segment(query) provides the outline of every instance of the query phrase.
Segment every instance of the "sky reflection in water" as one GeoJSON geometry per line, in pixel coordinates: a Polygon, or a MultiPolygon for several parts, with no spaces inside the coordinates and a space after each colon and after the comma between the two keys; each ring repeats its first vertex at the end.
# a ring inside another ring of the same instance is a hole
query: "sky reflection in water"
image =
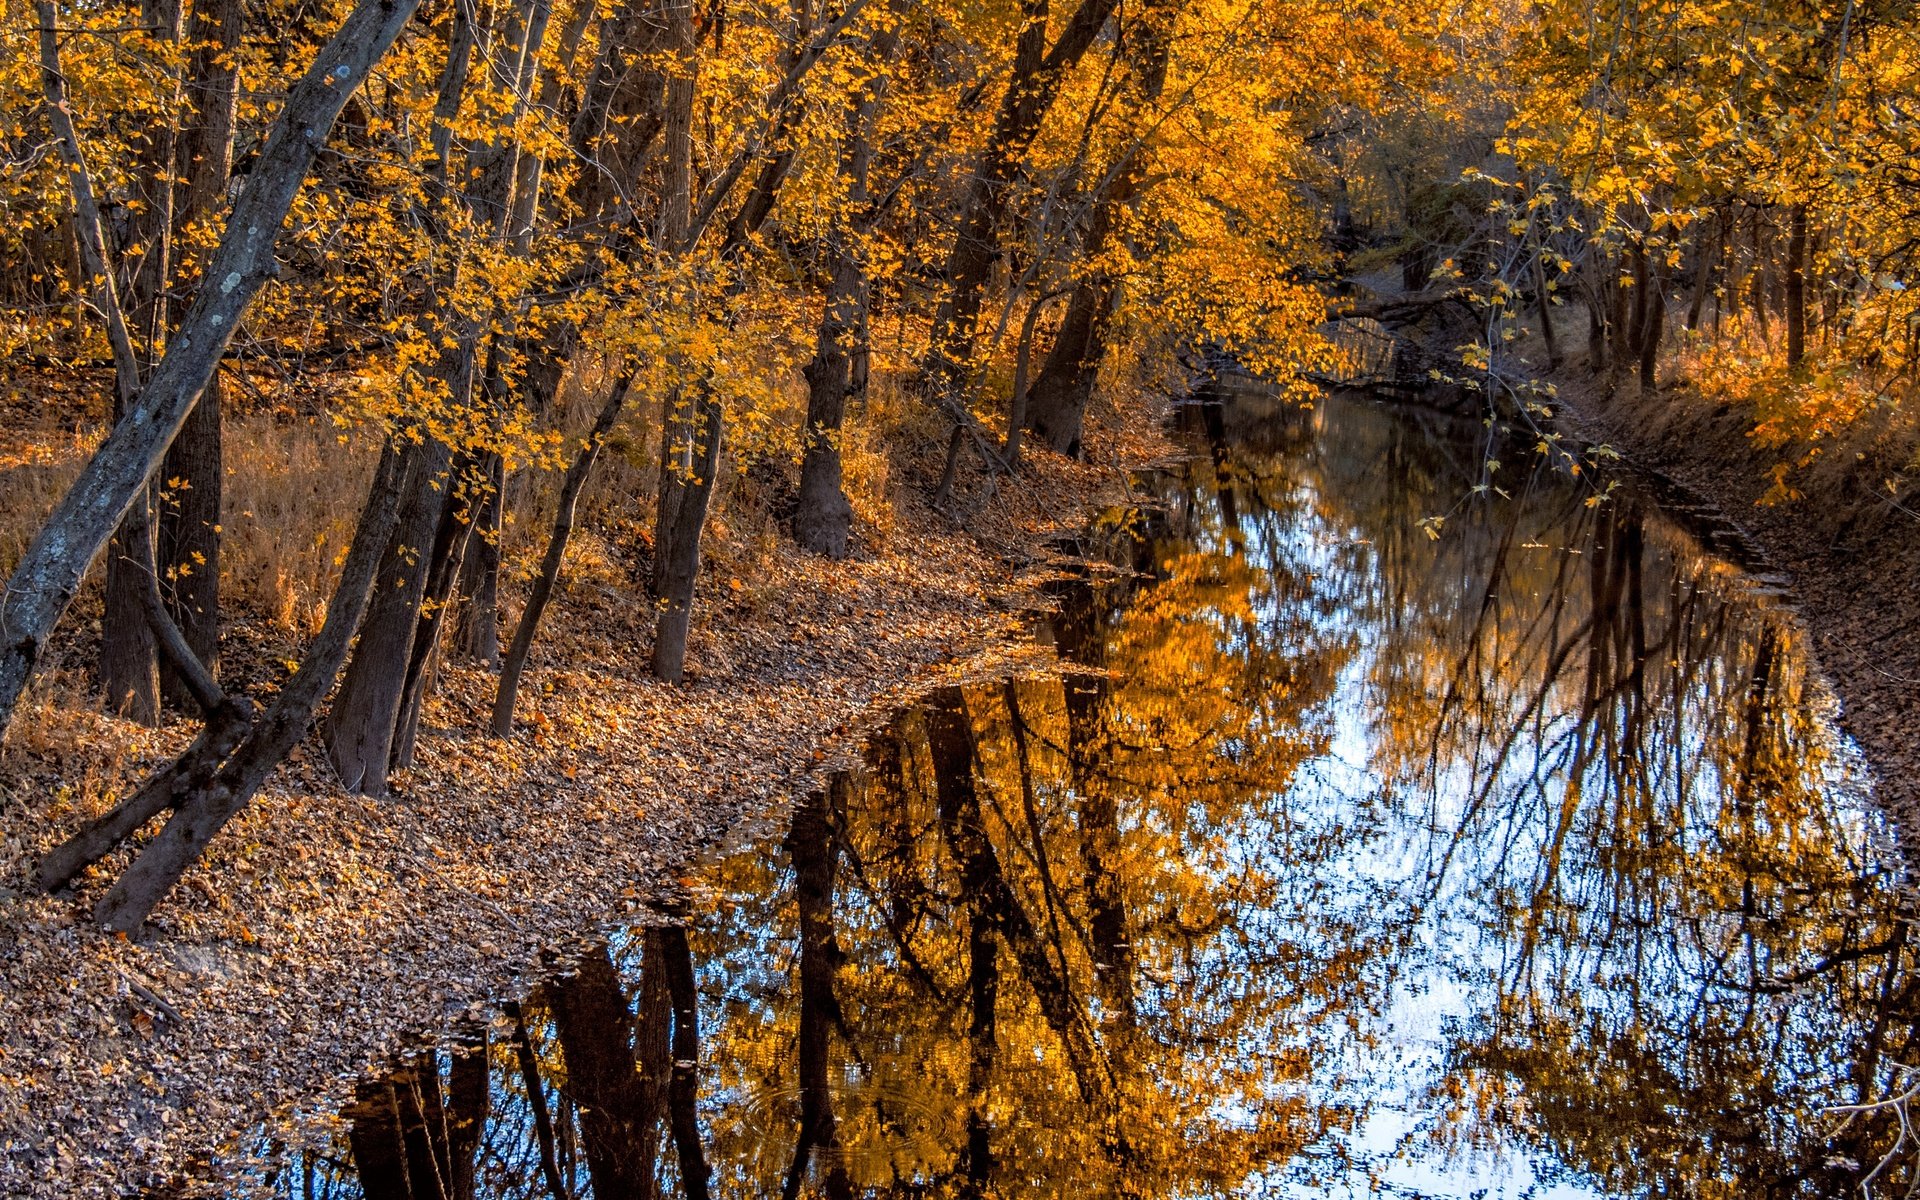
{"type": "MultiPolygon", "coordinates": [[[[1920,1017],[1890,839],[1860,798],[1849,751],[1828,727],[1795,630],[1772,597],[1699,547],[1630,484],[1597,505],[1587,483],[1511,461],[1493,476],[1512,497],[1470,493],[1487,455],[1480,432],[1334,398],[1309,414],[1253,399],[1190,416],[1202,454],[1141,510],[1108,515],[1082,549],[1109,568],[1063,584],[1051,634],[1080,671],[953,690],[894,720],[858,770],[800,806],[783,841],[747,849],[707,871],[680,917],[624,935],[496,1023],[475,1054],[423,1056],[365,1087],[333,1151],[286,1161],[271,1181],[283,1196],[1065,1196],[1354,1195],[1779,1197],[1845,1195],[1893,1143],[1891,1113],[1840,1121],[1822,1109],[1888,1095],[1920,1017]],[[1448,515],[1434,539],[1418,522],[1448,515]]],[[[1901,1155],[1874,1193],[1903,1193],[1910,1169],[1901,1155]]]]}

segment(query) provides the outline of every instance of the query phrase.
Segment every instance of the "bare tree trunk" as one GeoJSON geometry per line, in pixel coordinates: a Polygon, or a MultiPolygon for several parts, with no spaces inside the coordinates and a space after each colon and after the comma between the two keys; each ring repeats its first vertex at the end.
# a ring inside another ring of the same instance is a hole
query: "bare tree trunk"
{"type": "MultiPolygon", "coordinates": [[[[167,500],[158,511],[156,559],[166,590],[168,608],[198,659],[214,674],[218,673],[219,588],[223,485],[222,402],[219,372],[214,371],[168,452],[159,477],[167,500]]],[[[185,178],[184,196],[175,213],[176,238],[213,214],[224,199],[231,166],[239,87],[238,55],[246,25],[241,0],[197,0],[189,29],[188,118],[179,143],[179,169],[185,178]]],[[[163,659],[161,666],[162,694],[172,703],[184,706],[188,694],[177,672],[163,659]]]]}
{"type": "Polygon", "coordinates": [[[1626,282],[1627,261],[1624,252],[1614,264],[1609,282],[1611,303],[1608,321],[1609,347],[1606,391],[1609,398],[1614,394],[1620,376],[1634,360],[1631,344],[1631,303],[1630,288],[1626,282]]]}
{"type": "Polygon", "coordinates": [[[92,457],[23,555],[4,590],[9,602],[0,611],[0,735],[9,725],[47,637],[71,601],[86,570],[146,484],[210,379],[254,293],[277,271],[273,248],[288,210],[340,110],[411,19],[419,0],[361,0],[289,93],[233,211],[198,294],[155,373],[92,457]]]}
{"type": "Polygon", "coordinates": [[[932,499],[932,506],[937,509],[944,508],[949,502],[957,478],[958,468],[968,431],[964,424],[956,422],[950,432],[942,472],[932,499]]]}
{"type": "Polygon", "coordinates": [[[1652,289],[1649,257],[1645,241],[1641,240],[1634,246],[1633,261],[1633,285],[1630,298],[1630,311],[1626,324],[1626,336],[1621,346],[1623,363],[1638,360],[1645,344],[1652,289]]]}
{"type": "Polygon", "coordinates": [[[1052,296],[1037,296],[1030,302],[1023,319],[1016,350],[1016,365],[1006,431],[1003,443],[1003,457],[1010,471],[1018,471],[1030,391],[1032,348],[1039,318],[1052,296]]]}
{"type": "Polygon", "coordinates": [[[1550,371],[1558,369],[1562,360],[1554,318],[1553,310],[1543,258],[1544,248],[1537,248],[1531,253],[1533,284],[1537,312],[1541,327],[1543,342],[1548,355],[1548,367],[1550,371]]]}
{"type": "MultiPolygon", "coordinates": [[[[668,398],[662,424],[659,495],[654,532],[653,595],[659,606],[651,664],[653,675],[673,683],[682,679],[704,522],[714,486],[723,429],[723,413],[702,382],[694,379],[668,398]]],[[[663,41],[683,65],[667,82],[664,124],[664,160],[658,230],[658,243],[677,251],[688,242],[692,217],[692,125],[695,90],[693,17],[690,0],[671,0],[666,6],[667,30],[663,41]]]]}
{"type": "Polygon", "coordinates": [[[160,688],[157,649],[140,603],[149,578],[154,574],[154,540],[150,495],[144,492],[131,505],[109,545],[105,574],[104,605],[98,674],[109,710],[143,725],[158,725],[160,718],[160,688]]]}
{"type": "Polygon", "coordinates": [[[147,576],[146,616],[164,655],[203,714],[205,725],[197,740],[171,764],[150,776],[133,794],[50,852],[36,867],[36,882],[48,892],[65,885],[86,867],[104,857],[154,816],[175,806],[211,780],[214,773],[251,730],[254,713],[253,704],[243,697],[229,697],[194,653],[166,611],[157,579],[147,576]]]}
{"type": "Polygon", "coordinates": [[[674,437],[663,460],[662,503],[656,528],[655,596],[660,606],[651,664],[654,675],[671,683],[683,679],[691,612],[700,564],[700,539],[715,486],[724,428],[724,413],[702,385],[696,382],[690,418],[676,418],[668,430],[674,437]]]}
{"type": "Polygon", "coordinates": [[[499,585],[505,480],[504,459],[498,453],[486,455],[486,489],[463,561],[459,586],[460,616],[457,637],[460,653],[469,660],[489,667],[499,665],[499,585]]]}
{"type": "Polygon", "coordinates": [[[447,499],[448,447],[429,435],[407,447],[406,486],[397,521],[385,549],[359,641],[323,727],[328,750],[342,786],[349,791],[378,796],[386,791],[398,718],[430,562],[427,552],[447,499]]]}
{"type": "MultiPolygon", "coordinates": [[[[1044,366],[1026,398],[1025,424],[1042,444],[1067,457],[1079,457],[1086,409],[1089,404],[1106,347],[1106,337],[1116,296],[1109,280],[1084,281],[1074,289],[1066,313],[1044,366]]],[[[1107,235],[1098,229],[1089,236],[1089,242],[1107,235]]]]}
{"type": "Polygon", "coordinates": [[[791,525],[794,540],[805,549],[838,560],[848,554],[852,508],[844,489],[844,469],[840,440],[851,383],[850,340],[858,333],[858,308],[864,304],[865,278],[851,251],[844,249],[828,292],[815,355],[804,371],[809,388],[797,506],[791,525]]]}
{"type": "Polygon", "coordinates": [[[417,614],[396,723],[390,768],[398,771],[412,767],[419,724],[426,697],[434,690],[439,657],[439,636],[452,603],[454,587],[463,570],[473,537],[476,501],[473,489],[475,462],[464,454],[451,471],[432,548],[426,584],[417,614]]]}
{"type": "MultiPolygon", "coordinates": [[[[797,508],[791,526],[794,538],[801,547],[836,560],[847,556],[852,508],[844,492],[840,435],[853,382],[853,353],[867,303],[868,281],[856,241],[864,222],[856,218],[837,227],[832,236],[836,265],[823,308],[815,356],[805,370],[809,390],[797,508]]],[[[851,108],[838,172],[846,184],[848,210],[858,212],[868,204],[868,169],[871,155],[870,128],[879,98],[871,86],[851,108]]],[[[883,62],[890,58],[898,39],[890,32],[877,40],[872,52],[883,62]]]]}
{"type": "MultiPolygon", "coordinates": [[[[109,709],[145,725],[160,723],[160,664],[157,646],[143,609],[149,578],[156,571],[154,490],[150,485],[147,496],[130,508],[110,545],[104,568],[104,603],[98,671],[109,709]]],[[[129,221],[120,261],[127,264],[127,318],[138,347],[138,383],[150,375],[167,323],[167,286],[171,278],[175,198],[174,171],[178,130],[176,122],[156,122],[151,128],[134,133],[138,170],[130,185],[138,201],[129,221]]],[[[181,10],[177,1],[141,0],[141,22],[156,38],[177,45],[181,38],[181,10]]],[[[113,419],[123,419],[137,389],[117,389],[113,419]]],[[[173,73],[174,103],[178,106],[181,75],[173,73]]]]}
{"type": "Polygon", "coordinates": [[[1808,214],[1805,204],[1796,204],[1790,212],[1784,287],[1784,304],[1787,335],[1787,366],[1792,367],[1799,365],[1805,357],[1807,324],[1806,309],[1806,279],[1808,239],[1808,214]]]}
{"type": "MultiPolygon", "coordinates": [[[[1590,374],[1597,376],[1607,370],[1607,354],[1608,348],[1606,291],[1603,285],[1594,288],[1586,303],[1588,319],[1588,363],[1590,374]]],[[[1587,275],[1591,278],[1591,267],[1587,275]]]]}
{"type": "Polygon", "coordinates": [[[1663,339],[1666,322],[1666,281],[1662,269],[1655,267],[1649,270],[1646,279],[1645,313],[1640,335],[1639,381],[1641,396],[1650,396],[1658,391],[1657,369],[1659,353],[1663,339]]]}
{"type": "Polygon", "coordinates": [[[540,571],[518,623],[501,672],[490,725],[496,736],[505,737],[511,734],[518,689],[539,624],[554,592],[574,525],[578,500],[606,437],[620,414],[634,378],[632,371],[620,375],[587,436],[586,443],[567,471],[558,499],[554,523],[540,571]]]}
{"type": "Polygon", "coordinates": [[[1697,330],[1701,322],[1707,297],[1712,290],[1712,282],[1720,267],[1719,255],[1720,241],[1717,231],[1724,226],[1725,215],[1717,212],[1713,231],[1716,235],[1710,239],[1704,239],[1696,246],[1696,254],[1694,286],[1686,320],[1686,329],[1690,332],[1697,330]]]}
{"type": "MultiPolygon", "coordinates": [[[[406,499],[356,651],[328,717],[326,731],[330,754],[345,788],[374,796],[386,792],[389,772],[412,761],[412,740],[456,567],[453,557],[465,534],[451,515],[450,449],[428,434],[418,448],[429,470],[406,499]]],[[[496,140],[469,148],[464,171],[473,184],[459,195],[465,210],[494,242],[505,243],[512,222],[519,147],[510,132],[500,132],[496,140]]],[[[519,0],[485,65],[486,87],[505,92],[515,114],[524,106],[551,9],[550,0],[519,0]]],[[[487,315],[448,309],[445,316],[459,331],[435,368],[457,412],[472,408],[479,358],[493,335],[487,315]]],[[[438,112],[450,120],[459,110],[460,75],[451,68],[443,81],[438,112]]]]}
{"type": "MultiPolygon", "coordinates": [[[[73,208],[73,226],[83,280],[103,318],[114,362],[115,388],[112,413],[116,428],[127,419],[139,394],[144,373],[117,281],[119,266],[108,245],[84,150],[72,118],[56,33],[56,11],[50,0],[37,0],[42,89],[59,152],[68,169],[73,208]]],[[[159,722],[159,706],[156,649],[142,606],[154,563],[150,508],[143,488],[137,490],[110,543],[106,569],[105,602],[98,672],[108,709],[148,726],[159,722]]]]}

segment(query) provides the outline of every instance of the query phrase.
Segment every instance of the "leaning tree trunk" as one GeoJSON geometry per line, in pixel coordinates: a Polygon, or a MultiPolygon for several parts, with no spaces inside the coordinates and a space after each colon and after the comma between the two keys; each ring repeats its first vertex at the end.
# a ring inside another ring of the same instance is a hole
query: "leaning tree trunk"
{"type": "MultiPolygon", "coordinates": [[[[1120,293],[1120,280],[1110,272],[1096,268],[1075,286],[1061,327],[1046,361],[1025,398],[1025,424],[1040,441],[1059,454],[1080,458],[1085,415],[1093,396],[1120,293]]],[[[1144,112],[1152,110],[1164,90],[1169,52],[1171,6],[1164,0],[1149,0],[1126,42],[1128,80],[1144,112]]],[[[1095,200],[1083,251],[1087,259],[1097,262],[1108,252],[1137,196],[1149,166],[1144,145],[1135,144],[1112,169],[1109,181],[1095,200]]]]}
{"type": "Polygon", "coordinates": [[[1071,69],[1079,62],[1117,7],[1117,0],[1082,0],[1051,48],[1046,48],[1047,0],[1025,0],[1021,8],[1024,19],[1012,71],[990,136],[973,171],[945,268],[946,293],[936,313],[923,377],[936,398],[961,425],[970,423],[959,394],[970,367],[984,291],[1001,252],[998,234],[1024,158],[1071,69]]]}
{"type": "Polygon", "coordinates": [[[635,376],[630,370],[619,377],[602,408],[582,450],[570,466],[561,486],[553,527],[540,569],[514,633],[510,647],[503,663],[490,725],[498,737],[511,735],[518,690],[540,621],[553,595],[575,523],[578,501],[605,439],[620,414],[635,376]]]}
{"type": "Polygon", "coordinates": [[[167,612],[157,578],[148,575],[145,617],[162,651],[203,716],[204,728],[194,743],[171,764],[149,777],[130,797],[91,822],[43,858],[36,868],[36,882],[49,892],[65,885],[86,867],[104,857],[156,815],[178,804],[210,781],[214,773],[251,730],[255,709],[245,697],[229,697],[193,652],[167,612]]]}
{"type": "Polygon", "coordinates": [[[1037,440],[1057,453],[1076,458],[1080,456],[1084,421],[1104,355],[1117,287],[1111,279],[1099,278],[1083,282],[1074,290],[1063,322],[1041,371],[1025,395],[1025,424],[1037,440]]]}
{"type": "Polygon", "coordinates": [[[95,918],[109,930],[137,934],[149,914],[220,831],[248,802],[311,726],[316,710],[334,684],[362,618],[382,555],[398,519],[401,494],[407,484],[400,454],[390,446],[383,453],[320,632],[311,643],[293,676],[283,685],[263,718],[251,726],[245,739],[204,781],[171,797],[176,813],[143,850],[95,908],[95,918]]]}
{"type": "MultiPolygon", "coordinates": [[[[1053,99],[1066,64],[1047,75],[1042,73],[1046,64],[1047,0],[1023,0],[1021,26],[1012,69],[991,134],[971,175],[944,272],[947,290],[936,312],[925,373],[931,386],[943,388],[949,396],[958,388],[970,363],[983,293],[1000,250],[998,232],[1022,158],[1053,99]]],[[[1083,0],[1085,6],[1103,0],[1083,0]]]]}
{"type": "Polygon", "coordinates": [[[27,549],[5,587],[8,603],[0,612],[0,735],[7,729],[48,636],[70,604],[87,569],[158,466],[190,410],[207,385],[253,296],[278,270],[273,248],[291,205],[341,109],[409,21],[420,0],[361,0],[289,93],[232,213],[195,299],[150,381],[88,462],[27,549]]]}
{"type": "Polygon", "coordinates": [[[426,583],[416,617],[415,632],[410,649],[396,722],[390,766],[394,771],[412,767],[418,730],[425,699],[433,691],[437,674],[439,638],[453,599],[454,588],[464,568],[474,536],[477,503],[472,488],[475,462],[465,455],[452,470],[433,543],[426,583]],[[455,481],[466,476],[466,489],[455,481]]]}

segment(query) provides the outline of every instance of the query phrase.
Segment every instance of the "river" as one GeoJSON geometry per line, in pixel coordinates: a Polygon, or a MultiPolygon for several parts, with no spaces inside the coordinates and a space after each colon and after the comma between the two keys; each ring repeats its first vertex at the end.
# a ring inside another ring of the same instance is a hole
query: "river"
{"type": "Polygon", "coordinates": [[[1062,671],[951,689],[892,719],[855,769],[688,882],[680,903],[612,940],[471,1038],[478,1051],[425,1053],[364,1084],[329,1146],[270,1155],[247,1176],[286,1197],[1257,1196],[1618,1197],[1842,1196],[1887,1158],[1870,1194],[1903,1194],[1915,1167],[1893,1104],[1842,1114],[1907,1090],[1920,1010],[1898,851],[1807,658],[1786,594],[1711,548],[1722,536],[1671,515],[1650,487],[1590,456],[1489,434],[1478,424],[1335,397],[1304,410],[1251,394],[1182,413],[1197,453],[1187,467],[1139,482],[1140,505],[1102,515],[1051,587],[1060,611],[1035,631],[1059,647],[1062,671]]]}

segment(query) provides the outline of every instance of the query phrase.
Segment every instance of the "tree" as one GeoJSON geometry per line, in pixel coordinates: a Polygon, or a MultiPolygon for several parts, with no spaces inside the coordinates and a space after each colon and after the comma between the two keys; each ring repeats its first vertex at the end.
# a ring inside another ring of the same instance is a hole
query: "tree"
{"type": "Polygon", "coordinates": [[[273,244],[308,170],[345,103],[409,22],[418,0],[367,0],[355,7],[290,92],[250,174],[248,186],[236,200],[195,299],[152,377],[130,398],[125,412],[18,563],[7,585],[8,602],[0,617],[0,733],[8,728],[46,638],[71,601],[85,571],[139,495],[210,379],[250,300],[277,270],[273,244]]]}

